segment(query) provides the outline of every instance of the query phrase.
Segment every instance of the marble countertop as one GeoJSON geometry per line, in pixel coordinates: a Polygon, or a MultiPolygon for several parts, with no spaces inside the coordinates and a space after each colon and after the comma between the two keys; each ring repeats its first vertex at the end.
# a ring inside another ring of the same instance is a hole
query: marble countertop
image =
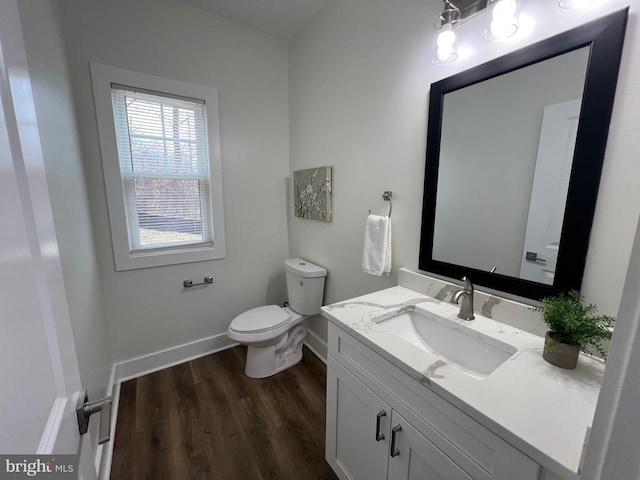
{"type": "Polygon", "coordinates": [[[322,314],[337,326],[350,333],[378,353],[545,467],[568,478],[577,477],[587,427],[591,427],[604,370],[604,363],[581,354],[576,370],[564,370],[551,365],[542,359],[544,339],[540,337],[478,314],[474,321],[465,321],[457,318],[459,306],[443,302],[403,287],[398,286],[323,307],[322,314]],[[401,312],[414,309],[416,305],[459,324],[516,347],[518,351],[485,379],[472,377],[391,333],[377,322],[401,312]]]}

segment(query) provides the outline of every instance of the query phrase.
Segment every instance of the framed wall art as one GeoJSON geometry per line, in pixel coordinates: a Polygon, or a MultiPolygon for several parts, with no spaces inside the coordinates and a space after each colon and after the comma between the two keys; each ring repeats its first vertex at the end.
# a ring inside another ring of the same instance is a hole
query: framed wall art
{"type": "Polygon", "coordinates": [[[294,187],[294,212],[296,217],[314,220],[329,222],[332,220],[332,167],[320,167],[310,169],[295,171],[293,173],[294,187]]]}

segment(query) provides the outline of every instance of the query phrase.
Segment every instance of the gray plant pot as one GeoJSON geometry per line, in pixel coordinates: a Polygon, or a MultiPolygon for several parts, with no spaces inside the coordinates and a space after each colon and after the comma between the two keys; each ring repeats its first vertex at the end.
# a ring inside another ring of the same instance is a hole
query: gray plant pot
{"type": "Polygon", "coordinates": [[[543,358],[548,362],[558,367],[566,369],[575,369],[577,364],[579,354],[579,350],[578,346],[557,342],[552,338],[552,332],[546,332],[545,343],[543,354],[543,358]]]}

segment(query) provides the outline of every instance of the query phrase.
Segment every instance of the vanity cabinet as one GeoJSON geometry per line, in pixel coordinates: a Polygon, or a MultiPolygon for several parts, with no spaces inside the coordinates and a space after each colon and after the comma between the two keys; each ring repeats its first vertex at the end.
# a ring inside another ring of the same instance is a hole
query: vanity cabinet
{"type": "Polygon", "coordinates": [[[344,480],[394,480],[415,479],[448,480],[539,480],[542,471],[538,464],[422,384],[343,330],[330,323],[328,344],[326,458],[338,476],[344,480]]]}
{"type": "Polygon", "coordinates": [[[337,400],[330,404],[328,415],[331,420],[331,428],[327,428],[327,458],[333,469],[343,479],[366,479],[377,480],[394,479],[473,480],[467,474],[440,451],[407,420],[338,363],[330,357],[327,379],[328,395],[337,400]]]}
{"type": "Polygon", "coordinates": [[[331,398],[336,400],[328,403],[328,417],[332,419],[327,425],[327,459],[340,478],[382,480],[387,479],[388,450],[389,444],[391,407],[377,395],[330,357],[327,372],[327,399],[331,398]]]}

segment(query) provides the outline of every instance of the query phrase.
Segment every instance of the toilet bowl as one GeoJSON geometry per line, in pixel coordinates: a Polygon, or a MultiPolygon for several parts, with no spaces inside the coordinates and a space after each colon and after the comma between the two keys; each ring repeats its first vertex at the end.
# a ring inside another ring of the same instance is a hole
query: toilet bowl
{"type": "Polygon", "coordinates": [[[264,378],[275,374],[298,363],[302,358],[302,346],[307,330],[303,322],[309,316],[320,313],[324,288],[324,281],[328,271],[323,268],[298,258],[285,260],[285,265],[289,306],[284,308],[277,305],[260,306],[247,311],[234,318],[228,329],[227,334],[230,339],[248,346],[245,370],[246,375],[253,378],[264,378]]]}

